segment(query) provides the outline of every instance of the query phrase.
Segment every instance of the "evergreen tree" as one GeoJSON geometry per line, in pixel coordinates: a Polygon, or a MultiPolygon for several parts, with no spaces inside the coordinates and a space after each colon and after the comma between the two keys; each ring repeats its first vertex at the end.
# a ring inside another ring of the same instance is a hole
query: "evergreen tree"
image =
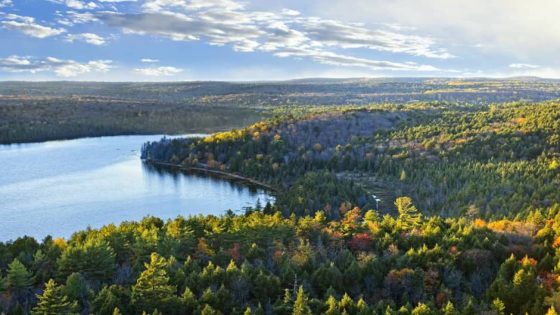
{"type": "Polygon", "coordinates": [[[167,265],[165,259],[156,253],[151,253],[150,262],[145,264],[145,269],[140,275],[136,283],[132,288],[132,303],[138,311],[152,312],[157,308],[164,309],[166,310],[173,307],[172,303],[175,301],[176,288],[169,284],[169,278],[166,271],[167,265]]]}
{"type": "Polygon", "coordinates": [[[186,314],[191,314],[197,309],[198,305],[196,297],[192,291],[187,287],[186,287],[184,292],[181,297],[181,301],[183,313],[186,314]]]}
{"type": "Polygon", "coordinates": [[[325,315],[340,315],[340,311],[338,307],[338,304],[335,298],[331,295],[330,295],[327,300],[326,303],[327,311],[326,309],[325,315]]]}
{"type": "Polygon", "coordinates": [[[310,308],[308,304],[308,298],[304,291],[303,287],[301,286],[300,286],[295,300],[294,303],[292,314],[295,315],[311,315],[312,313],[310,308]]]}
{"type": "MultiPolygon", "coordinates": [[[[31,296],[31,292],[30,290],[33,282],[31,273],[27,269],[18,259],[14,259],[8,266],[7,275],[6,279],[7,287],[11,292],[16,301],[18,306],[23,309],[24,314],[28,311],[28,302],[31,296]]],[[[0,283],[0,287],[2,286],[0,283]]]]}
{"type": "Polygon", "coordinates": [[[78,301],[79,305],[83,308],[87,308],[88,304],[88,300],[90,295],[90,292],[87,286],[85,278],[79,273],[72,273],[68,278],[64,287],[64,293],[68,296],[70,300],[78,301]]]}
{"type": "Polygon", "coordinates": [[[37,296],[39,300],[37,304],[33,309],[31,313],[34,315],[72,315],[79,314],[76,312],[77,304],[75,301],[71,302],[68,298],[63,292],[63,288],[58,286],[54,281],[55,280],[50,279],[47,283],[45,288],[42,294],[37,296]]]}
{"type": "Polygon", "coordinates": [[[504,315],[505,313],[505,306],[503,302],[498,298],[497,298],[492,301],[492,310],[496,312],[497,314],[498,315],[504,315]]]}
{"type": "Polygon", "coordinates": [[[420,225],[422,217],[421,213],[417,209],[413,204],[411,197],[400,197],[395,200],[395,205],[398,211],[399,215],[399,221],[402,226],[405,230],[409,230],[414,228],[420,225]]]}
{"type": "Polygon", "coordinates": [[[457,315],[458,313],[455,309],[455,308],[452,302],[450,301],[448,301],[445,305],[442,310],[442,313],[445,315],[457,315]]]}
{"type": "Polygon", "coordinates": [[[202,315],[216,315],[221,314],[209,305],[205,304],[200,313],[202,315]]]}
{"type": "Polygon", "coordinates": [[[13,293],[19,294],[27,290],[31,287],[32,283],[32,275],[27,269],[18,259],[14,259],[8,266],[7,277],[7,281],[8,287],[13,293]]]}

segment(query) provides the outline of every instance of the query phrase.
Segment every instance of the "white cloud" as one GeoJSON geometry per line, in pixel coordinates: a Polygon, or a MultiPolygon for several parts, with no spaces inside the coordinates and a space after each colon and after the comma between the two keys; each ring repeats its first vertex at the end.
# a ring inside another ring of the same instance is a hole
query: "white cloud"
{"type": "Polygon", "coordinates": [[[420,65],[412,62],[402,63],[387,61],[382,61],[355,57],[337,54],[332,52],[318,50],[298,49],[294,49],[290,50],[283,50],[285,51],[275,53],[276,56],[281,57],[307,57],[320,63],[338,66],[351,66],[368,68],[374,70],[380,70],[385,69],[392,70],[425,71],[437,71],[438,69],[432,66],[426,65],[420,65]]]}
{"type": "Polygon", "coordinates": [[[108,60],[94,60],[82,63],[72,60],[65,60],[52,57],[48,57],[44,59],[37,59],[32,57],[12,55],[5,58],[0,58],[0,70],[8,72],[28,72],[33,73],[46,71],[50,71],[61,77],[75,77],[82,74],[93,72],[108,72],[112,67],[112,61],[108,60]]]}
{"type": "Polygon", "coordinates": [[[518,63],[514,63],[509,65],[510,68],[521,69],[533,69],[540,68],[540,66],[531,64],[518,63]]]}
{"type": "Polygon", "coordinates": [[[142,58],[141,61],[143,63],[158,63],[159,61],[158,59],[144,58],[142,58]]]}
{"type": "Polygon", "coordinates": [[[65,40],[69,42],[80,41],[90,44],[99,46],[104,45],[107,43],[107,39],[93,33],[83,33],[79,34],[70,34],[66,35],[65,40]]]}
{"type": "Polygon", "coordinates": [[[177,41],[205,41],[212,45],[229,45],[236,51],[244,52],[263,51],[281,57],[292,57],[307,58],[323,63],[344,66],[355,66],[375,69],[433,71],[435,67],[404,62],[394,62],[355,57],[341,53],[340,50],[365,49],[423,57],[445,59],[453,57],[446,49],[438,47],[434,38],[401,33],[394,27],[381,28],[372,30],[361,24],[344,23],[337,20],[302,16],[300,12],[286,9],[279,12],[253,11],[249,10],[241,3],[230,0],[146,0],[143,5],[144,12],[123,14],[112,12],[99,13],[98,18],[111,26],[118,27],[128,34],[151,35],[164,37],[177,41]]]}
{"type": "Polygon", "coordinates": [[[98,8],[98,6],[95,2],[91,1],[87,2],[88,1],[76,0],[48,0],[52,2],[65,5],[70,8],[79,10],[94,9],[98,8]]]}
{"type": "Polygon", "coordinates": [[[13,5],[12,0],[0,0],[0,8],[4,7],[8,7],[13,5]]]}
{"type": "Polygon", "coordinates": [[[560,20],[557,15],[560,10],[560,0],[539,0],[535,1],[517,0],[499,1],[477,0],[390,0],[331,0],[328,5],[318,0],[310,0],[307,4],[312,12],[319,12],[324,16],[345,20],[365,22],[374,21],[381,23],[397,23],[416,28],[418,32],[430,34],[458,51],[471,50],[463,52],[463,55],[473,55],[477,58],[485,58],[480,55],[492,54],[503,60],[505,57],[524,63],[542,63],[543,58],[550,63],[555,63],[560,49],[560,20]]]}
{"type": "Polygon", "coordinates": [[[137,68],[133,71],[142,75],[158,77],[167,76],[171,76],[175,75],[184,71],[184,70],[179,68],[168,66],[164,66],[160,67],[137,68]]]}
{"type": "Polygon", "coordinates": [[[61,28],[54,28],[47,26],[42,25],[37,23],[33,17],[23,16],[12,14],[3,14],[0,23],[4,28],[9,29],[16,30],[21,32],[29,36],[40,38],[44,38],[58,35],[65,32],[65,29],[61,28]]]}
{"type": "Polygon", "coordinates": [[[87,12],[68,11],[64,13],[58,12],[57,14],[61,18],[56,21],[60,24],[67,26],[73,26],[77,24],[84,24],[92,22],[98,21],[94,14],[87,12]]]}

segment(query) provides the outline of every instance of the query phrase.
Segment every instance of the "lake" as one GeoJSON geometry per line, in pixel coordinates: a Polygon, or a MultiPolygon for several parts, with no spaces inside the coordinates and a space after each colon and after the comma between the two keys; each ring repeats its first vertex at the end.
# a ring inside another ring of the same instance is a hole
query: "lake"
{"type": "Polygon", "coordinates": [[[140,161],[140,148],[144,142],[158,140],[163,136],[114,136],[26,144],[0,145],[0,241],[5,241],[26,235],[41,239],[48,235],[55,237],[69,237],[73,232],[90,227],[97,228],[107,224],[140,219],[149,214],[163,219],[200,214],[221,214],[229,209],[238,211],[248,206],[254,206],[259,198],[263,205],[273,198],[266,191],[216,178],[190,174],[162,171],[140,161]]]}

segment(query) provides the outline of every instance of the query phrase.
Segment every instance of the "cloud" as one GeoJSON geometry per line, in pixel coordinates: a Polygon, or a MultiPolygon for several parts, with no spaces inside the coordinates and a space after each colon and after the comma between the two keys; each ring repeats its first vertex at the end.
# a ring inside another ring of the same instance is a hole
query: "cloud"
{"type": "Polygon", "coordinates": [[[38,59],[26,56],[21,56],[14,55],[4,58],[0,58],[0,70],[8,72],[25,72],[34,73],[46,71],[50,71],[61,77],[74,77],[83,74],[93,72],[108,72],[112,67],[112,61],[108,60],[94,60],[82,63],[72,60],[65,60],[52,57],[48,57],[44,59],[38,59]]]}
{"type": "Polygon", "coordinates": [[[164,66],[160,67],[137,68],[133,71],[142,75],[158,77],[167,76],[171,76],[175,75],[184,71],[184,70],[179,68],[168,66],[164,66]]]}
{"type": "Polygon", "coordinates": [[[65,5],[70,8],[75,9],[81,10],[90,9],[95,9],[99,7],[96,3],[91,1],[89,2],[84,1],[80,0],[48,0],[51,2],[65,5]]]}
{"type": "Polygon", "coordinates": [[[381,70],[385,69],[389,70],[428,71],[436,71],[440,69],[427,65],[420,65],[412,62],[402,63],[387,61],[382,61],[336,54],[336,53],[318,50],[298,49],[294,49],[290,50],[286,50],[274,54],[279,57],[307,57],[320,63],[338,66],[348,66],[368,68],[374,70],[381,70]]]}
{"type": "Polygon", "coordinates": [[[144,58],[143,57],[140,61],[143,63],[158,63],[159,61],[158,59],[144,58]]]}
{"type": "MultiPolygon", "coordinates": [[[[344,48],[364,48],[381,51],[386,51],[396,53],[404,53],[417,56],[446,59],[455,57],[443,48],[434,48],[435,44],[435,40],[429,37],[425,37],[400,33],[388,30],[370,30],[359,24],[353,24],[343,23],[339,21],[323,19],[315,17],[309,18],[298,18],[295,20],[299,23],[306,34],[319,44],[344,48]]],[[[389,27],[395,29],[394,24],[389,27]]]]}
{"type": "Polygon", "coordinates": [[[77,24],[84,24],[98,21],[97,17],[93,14],[89,12],[68,11],[65,13],[58,12],[57,15],[61,17],[57,21],[58,23],[67,26],[73,26],[77,24]]]}
{"type": "Polygon", "coordinates": [[[540,68],[540,66],[531,64],[518,63],[514,63],[509,65],[510,68],[521,69],[533,69],[540,68]]]}
{"type": "Polygon", "coordinates": [[[307,3],[311,12],[319,12],[324,16],[340,19],[365,22],[374,20],[380,23],[396,23],[415,28],[418,32],[430,34],[457,50],[470,49],[462,55],[473,55],[478,58],[485,54],[496,56],[502,60],[506,57],[526,63],[538,62],[542,63],[543,58],[550,62],[556,62],[560,44],[558,40],[560,32],[560,20],[557,16],[560,11],[560,1],[552,0],[529,1],[523,0],[494,1],[482,0],[458,0],[454,1],[444,0],[331,0],[328,5],[318,0],[311,0],[307,3]]]}
{"type": "Polygon", "coordinates": [[[4,7],[8,7],[13,5],[12,0],[0,0],[0,8],[4,7]]]}
{"type": "Polygon", "coordinates": [[[454,57],[445,49],[437,46],[436,41],[432,38],[398,32],[394,26],[372,30],[361,24],[344,23],[337,20],[303,16],[297,11],[286,9],[279,12],[253,11],[249,10],[241,3],[229,0],[146,0],[142,6],[143,12],[132,13],[98,12],[97,17],[110,26],[121,28],[124,33],[164,37],[177,41],[204,41],[212,45],[222,46],[227,45],[240,52],[251,52],[258,51],[267,52],[279,57],[289,57],[308,58],[321,63],[345,66],[355,66],[375,69],[433,71],[435,67],[404,62],[394,62],[354,57],[340,52],[341,50],[364,49],[431,58],[447,59],[454,57]]]}
{"type": "Polygon", "coordinates": [[[65,40],[69,42],[80,41],[90,44],[99,46],[104,45],[107,43],[107,39],[93,33],[83,33],[79,34],[70,34],[66,35],[65,40]]]}
{"type": "Polygon", "coordinates": [[[23,16],[12,14],[3,14],[0,23],[4,28],[19,31],[29,36],[40,38],[44,38],[58,35],[64,33],[66,30],[63,28],[54,28],[38,24],[33,17],[23,16]]]}

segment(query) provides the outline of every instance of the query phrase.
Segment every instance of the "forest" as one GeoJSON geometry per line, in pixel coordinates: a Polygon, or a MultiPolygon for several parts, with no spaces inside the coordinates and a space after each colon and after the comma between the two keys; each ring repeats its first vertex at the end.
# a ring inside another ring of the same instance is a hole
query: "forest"
{"type": "Polygon", "coordinates": [[[536,102],[560,98],[560,80],[521,77],[506,79],[397,78],[313,79],[261,82],[170,82],[166,83],[116,82],[112,83],[94,82],[0,82],[0,144],[44,141],[86,137],[143,134],[178,134],[222,131],[242,127],[268,117],[277,109],[287,107],[294,109],[319,106],[324,107],[392,103],[438,102],[480,104],[521,100],[536,102]]]}
{"type": "Polygon", "coordinates": [[[274,117],[245,128],[214,134],[201,139],[180,139],[146,144],[143,150],[143,158],[152,162],[164,161],[179,165],[223,170],[259,180],[279,189],[276,205],[284,215],[311,215],[318,210],[323,210],[329,219],[339,219],[338,207],[346,203],[368,209],[375,209],[394,214],[393,200],[400,195],[410,195],[424,212],[445,216],[468,214],[485,218],[514,218],[536,208],[548,207],[560,201],[560,102],[551,101],[540,103],[510,103],[483,105],[455,105],[444,103],[421,103],[405,105],[373,105],[327,109],[320,107],[297,111],[278,111],[274,117]],[[379,210],[372,195],[381,197],[379,210]]]}
{"type": "Polygon", "coordinates": [[[506,314],[555,314],[560,304],[558,281],[560,254],[560,205],[531,211],[524,220],[489,220],[422,215],[409,197],[401,197],[395,200],[398,215],[393,216],[359,208],[340,209],[341,220],[329,220],[323,210],[312,215],[283,217],[281,213],[267,214],[258,209],[239,215],[180,217],[165,222],[158,218],[148,217],[139,222],[130,222],[77,232],[68,240],[48,237],[40,242],[26,236],[0,246],[0,267],[2,271],[0,304],[5,314],[177,314],[506,314]]]}
{"type": "Polygon", "coordinates": [[[269,117],[244,127],[191,139],[168,139],[143,145],[142,157],[147,164],[169,163],[186,170],[192,167],[231,173],[275,187],[276,203],[257,204],[240,215],[230,211],[219,216],[191,216],[165,220],[149,216],[140,221],[75,232],[68,240],[49,236],[40,241],[26,236],[0,244],[0,313],[13,314],[341,314],[463,315],[478,314],[558,314],[560,305],[560,103],[556,101],[477,104],[436,102],[334,106],[279,107],[270,109],[269,117]]]}

